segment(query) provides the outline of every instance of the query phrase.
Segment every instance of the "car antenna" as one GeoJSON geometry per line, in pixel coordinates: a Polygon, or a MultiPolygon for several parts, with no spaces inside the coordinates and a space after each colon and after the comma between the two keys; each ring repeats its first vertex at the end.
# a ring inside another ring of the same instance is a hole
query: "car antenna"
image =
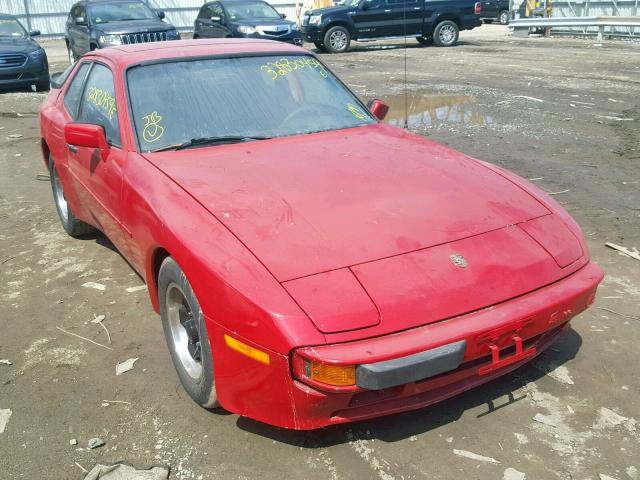
{"type": "Polygon", "coordinates": [[[406,16],[407,2],[404,2],[403,9],[403,13],[404,53],[404,111],[405,109],[404,129],[408,129],[408,97],[407,74],[407,29],[406,16]]]}

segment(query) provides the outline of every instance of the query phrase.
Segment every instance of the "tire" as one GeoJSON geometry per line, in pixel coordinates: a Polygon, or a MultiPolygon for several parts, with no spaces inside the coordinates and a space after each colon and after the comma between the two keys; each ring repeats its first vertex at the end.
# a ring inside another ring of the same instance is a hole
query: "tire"
{"type": "Polygon", "coordinates": [[[325,34],[323,43],[325,50],[331,53],[344,53],[349,49],[351,38],[349,31],[345,27],[339,26],[336,26],[329,28],[325,34]]]}
{"type": "Polygon", "coordinates": [[[203,315],[198,301],[185,275],[173,258],[167,257],[163,262],[160,268],[158,280],[158,291],[162,323],[168,348],[176,371],[184,389],[194,401],[204,408],[210,409],[219,407],[215,387],[213,361],[209,339],[203,315]]]}
{"type": "Polygon", "coordinates": [[[50,178],[54,202],[59,217],[64,230],[72,237],[77,238],[96,231],[94,227],[76,218],[66,200],[62,183],[58,176],[55,164],[49,155],[49,162],[50,178]]]}
{"type": "Polygon", "coordinates": [[[314,41],[316,42],[313,42],[317,50],[318,50],[321,52],[326,52],[326,50],[322,42],[314,41]]]}
{"type": "Polygon", "coordinates": [[[448,47],[456,45],[459,37],[459,28],[457,24],[450,20],[445,20],[439,23],[438,23],[434,30],[433,36],[434,44],[439,47],[448,47]]]}
{"type": "Polygon", "coordinates": [[[67,47],[69,62],[71,65],[75,64],[78,60],[78,58],[72,50],[68,44],[67,47]]]}
{"type": "Polygon", "coordinates": [[[423,37],[425,36],[420,36],[416,37],[416,39],[421,45],[428,46],[433,44],[433,37],[431,36],[423,37]]]}
{"type": "Polygon", "coordinates": [[[36,85],[35,83],[36,91],[41,92],[48,91],[50,88],[50,79],[48,76],[47,79],[36,83],[36,85]]]}
{"type": "Polygon", "coordinates": [[[498,19],[501,25],[508,25],[509,21],[509,11],[505,10],[501,10],[499,14],[498,19]]]}

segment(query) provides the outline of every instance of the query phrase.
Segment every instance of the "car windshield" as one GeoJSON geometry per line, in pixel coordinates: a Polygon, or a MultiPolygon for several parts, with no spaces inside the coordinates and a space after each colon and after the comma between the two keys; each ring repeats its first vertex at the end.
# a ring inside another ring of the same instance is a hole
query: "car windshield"
{"type": "Polygon", "coordinates": [[[262,18],[278,19],[281,17],[274,8],[263,2],[244,2],[232,3],[230,2],[225,4],[226,9],[230,19],[235,20],[262,18]]]}
{"type": "Polygon", "coordinates": [[[99,24],[121,21],[157,19],[157,15],[147,6],[140,2],[120,2],[116,3],[108,3],[92,5],[89,8],[89,15],[92,23],[99,24]]]}
{"type": "Polygon", "coordinates": [[[23,38],[27,36],[27,32],[17,20],[12,18],[0,18],[0,37],[18,37],[23,38]]]}
{"type": "Polygon", "coordinates": [[[188,60],[136,66],[128,70],[127,79],[134,124],[141,150],[150,151],[170,148],[197,139],[228,137],[244,138],[251,137],[277,137],[354,127],[375,123],[375,119],[350,91],[314,57],[307,55],[290,55],[188,60]]]}

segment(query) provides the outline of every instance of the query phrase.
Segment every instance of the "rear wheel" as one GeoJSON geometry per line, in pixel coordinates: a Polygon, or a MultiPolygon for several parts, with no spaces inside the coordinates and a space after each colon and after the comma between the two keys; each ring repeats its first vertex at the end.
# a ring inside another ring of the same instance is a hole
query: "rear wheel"
{"type": "Polygon", "coordinates": [[[498,18],[501,25],[507,25],[509,22],[509,12],[506,10],[502,10],[504,11],[501,11],[498,18]]]}
{"type": "Polygon", "coordinates": [[[453,46],[457,43],[459,35],[459,30],[458,25],[454,22],[450,20],[444,20],[437,25],[434,31],[433,37],[435,45],[441,47],[448,47],[453,46]]]}
{"type": "Polygon", "coordinates": [[[94,227],[76,218],[67,202],[64,192],[64,188],[60,179],[53,159],[49,156],[49,162],[50,178],[55,206],[64,230],[72,237],[79,237],[95,231],[94,227]]]}
{"type": "Polygon", "coordinates": [[[433,43],[433,37],[431,36],[420,36],[416,37],[416,39],[421,45],[426,45],[424,46],[432,45],[433,43]]]}
{"type": "Polygon", "coordinates": [[[162,262],[158,279],[158,290],[161,316],[166,340],[174,366],[184,389],[195,402],[205,408],[214,408],[219,407],[215,387],[212,356],[209,338],[204,319],[199,303],[185,275],[173,258],[169,257],[162,262]]]}
{"type": "Polygon", "coordinates": [[[326,50],[331,53],[343,53],[347,51],[350,45],[351,40],[349,31],[345,28],[341,26],[335,26],[330,28],[329,28],[325,34],[323,44],[326,50]]]}

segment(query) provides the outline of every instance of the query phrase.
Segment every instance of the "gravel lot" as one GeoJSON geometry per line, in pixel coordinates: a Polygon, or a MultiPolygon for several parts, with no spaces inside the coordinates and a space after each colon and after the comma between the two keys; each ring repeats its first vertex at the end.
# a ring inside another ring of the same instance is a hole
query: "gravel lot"
{"type": "MultiPolygon", "coordinates": [[[[165,346],[160,321],[151,308],[142,281],[102,235],[74,241],[59,226],[48,182],[36,177],[45,173],[39,151],[38,107],[44,96],[26,91],[0,94],[0,356],[13,364],[0,364],[0,432],[0,479],[80,479],[96,463],[124,461],[138,467],[171,466],[171,478],[283,479],[524,479],[640,479],[640,375],[640,262],[603,246],[606,241],[640,249],[640,44],[628,42],[538,38],[512,39],[505,27],[489,25],[461,35],[461,44],[454,48],[421,47],[409,40],[406,55],[411,128],[469,154],[506,167],[552,191],[582,226],[592,254],[607,273],[595,306],[573,321],[573,328],[537,361],[499,380],[431,408],[311,433],[287,432],[232,415],[213,414],[194,405],[180,387],[165,346]],[[101,314],[114,342],[110,351],[63,332],[56,327],[107,344],[106,332],[91,319],[101,314]],[[116,378],[115,363],[138,356],[134,369],[116,378]],[[86,448],[90,438],[101,437],[107,444],[91,451],[86,448]],[[105,291],[82,287],[88,281],[105,285],[105,291]]],[[[323,57],[363,99],[381,98],[392,104],[391,122],[404,124],[403,70],[405,55],[402,41],[379,44],[357,44],[351,53],[323,57]]],[[[66,54],[61,41],[45,41],[54,72],[65,67],[66,54]]]]}

